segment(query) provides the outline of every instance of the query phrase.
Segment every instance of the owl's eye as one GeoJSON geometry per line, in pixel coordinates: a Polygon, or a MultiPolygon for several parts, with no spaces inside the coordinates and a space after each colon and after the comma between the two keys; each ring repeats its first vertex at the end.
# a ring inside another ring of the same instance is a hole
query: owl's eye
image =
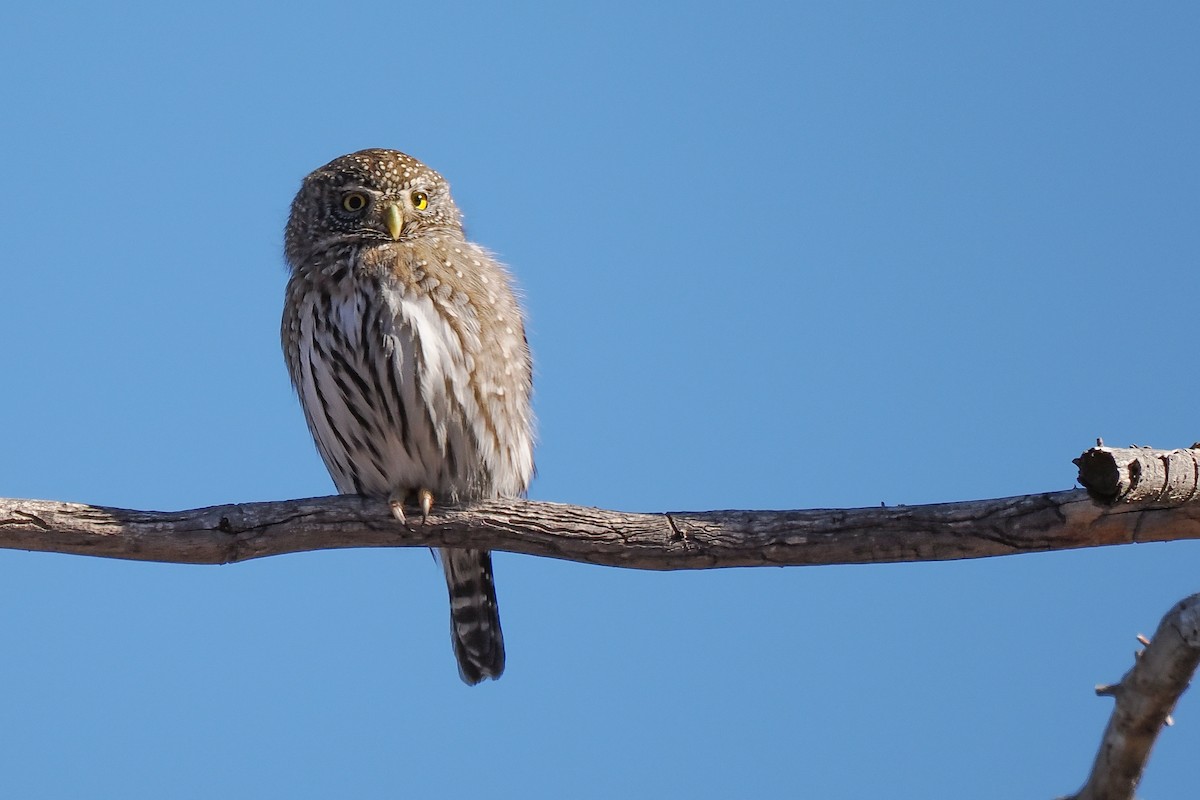
{"type": "Polygon", "coordinates": [[[342,206],[346,211],[354,213],[361,211],[368,205],[368,198],[364,193],[355,191],[347,193],[342,200],[342,206]]]}
{"type": "Polygon", "coordinates": [[[424,210],[428,205],[428,199],[426,193],[420,190],[412,192],[410,199],[415,209],[420,210],[424,210]]]}

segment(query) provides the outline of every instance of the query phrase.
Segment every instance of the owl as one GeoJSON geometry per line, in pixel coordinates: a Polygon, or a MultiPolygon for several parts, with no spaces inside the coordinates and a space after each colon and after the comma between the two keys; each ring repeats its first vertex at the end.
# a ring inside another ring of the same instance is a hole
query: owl
{"type": "MultiPolygon", "coordinates": [[[[442,175],[409,156],[394,150],[370,149],[339,157],[306,177],[292,204],[285,235],[285,256],[290,269],[281,328],[284,357],[312,436],[339,493],[364,495],[388,501],[395,516],[403,523],[405,503],[415,502],[425,517],[435,501],[451,503],[524,495],[533,474],[532,366],[521,309],[508,271],[487,250],[465,238],[461,214],[442,175]]],[[[506,661],[489,551],[444,548],[438,552],[448,585],[452,641],[461,677],[469,685],[500,676],[506,661]]]]}

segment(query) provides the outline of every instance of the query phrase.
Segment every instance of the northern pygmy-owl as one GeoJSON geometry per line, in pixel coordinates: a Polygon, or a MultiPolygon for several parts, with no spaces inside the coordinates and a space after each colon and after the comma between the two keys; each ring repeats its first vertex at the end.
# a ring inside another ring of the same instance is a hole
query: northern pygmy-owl
{"type": "MultiPolygon", "coordinates": [[[[435,171],[400,151],[373,149],[342,156],[308,175],[292,205],[284,243],[290,270],[281,334],[287,365],[316,445],[339,491],[387,499],[400,520],[404,501],[415,498],[426,515],[434,499],[452,502],[523,495],[533,474],[533,422],[531,408],[531,360],[519,307],[507,270],[486,250],[465,238],[461,217],[444,179],[435,171]]],[[[439,551],[449,590],[452,640],[461,676],[469,685],[502,674],[504,653],[489,551],[447,549],[439,551]]]]}

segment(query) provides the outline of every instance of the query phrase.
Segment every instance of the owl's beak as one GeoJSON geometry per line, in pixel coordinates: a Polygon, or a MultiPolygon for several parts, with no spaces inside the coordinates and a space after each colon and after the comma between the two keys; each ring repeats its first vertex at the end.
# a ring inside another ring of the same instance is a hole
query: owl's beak
{"type": "Polygon", "coordinates": [[[393,240],[399,240],[402,232],[404,221],[403,213],[400,207],[397,203],[388,203],[385,209],[384,214],[385,221],[390,235],[393,240]]]}

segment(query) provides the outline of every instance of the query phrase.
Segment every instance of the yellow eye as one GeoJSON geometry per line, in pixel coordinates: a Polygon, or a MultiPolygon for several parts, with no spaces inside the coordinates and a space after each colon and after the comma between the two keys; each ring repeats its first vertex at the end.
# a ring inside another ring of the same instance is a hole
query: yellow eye
{"type": "Polygon", "coordinates": [[[412,203],[415,209],[420,210],[424,210],[428,205],[428,199],[426,194],[421,191],[414,191],[410,197],[412,203]]]}
{"type": "Polygon", "coordinates": [[[368,205],[368,198],[363,192],[350,192],[343,197],[342,206],[346,211],[354,213],[362,210],[368,205]]]}

